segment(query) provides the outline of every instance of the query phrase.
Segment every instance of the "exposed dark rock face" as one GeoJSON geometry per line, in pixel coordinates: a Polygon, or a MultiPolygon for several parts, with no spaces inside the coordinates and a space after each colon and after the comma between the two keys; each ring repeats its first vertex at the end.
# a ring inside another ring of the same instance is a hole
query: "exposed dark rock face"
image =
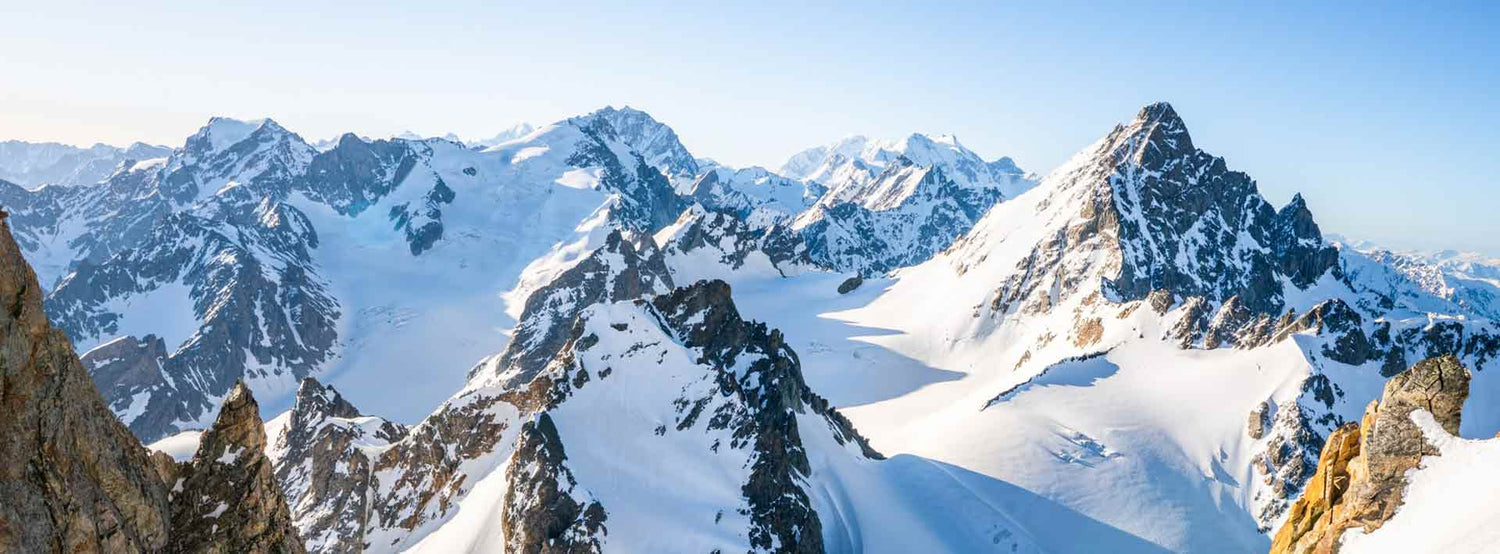
{"type": "Polygon", "coordinates": [[[166,484],[161,481],[147,452],[107,408],[62,331],[52,328],[42,310],[42,289],[11,234],[8,222],[0,222],[0,332],[5,340],[0,350],[0,464],[0,552],[154,552],[165,546],[169,536],[166,484]]]}
{"type": "Polygon", "coordinates": [[[519,431],[520,423],[514,418],[520,411],[517,406],[532,406],[529,395],[481,390],[458,395],[408,431],[408,436],[381,453],[373,468],[374,473],[391,476],[389,482],[372,483],[366,527],[362,532],[366,542],[374,547],[388,547],[398,544],[412,531],[448,515],[473,485],[466,465],[489,458],[504,459],[519,431]],[[370,537],[377,532],[385,534],[379,541],[370,537]]]}
{"type": "MultiPolygon", "coordinates": [[[[1309,411],[1294,400],[1274,406],[1274,415],[1266,411],[1252,412],[1251,417],[1258,418],[1268,439],[1263,450],[1257,453],[1251,462],[1269,489],[1257,492],[1256,501],[1260,511],[1255,516],[1262,532],[1269,532],[1271,524],[1290,506],[1298,492],[1317,469],[1318,454],[1324,447],[1324,439],[1315,428],[1309,411]]],[[[1251,429],[1255,429],[1256,421],[1252,418],[1251,429]]],[[[1271,405],[1263,403],[1269,410],[1271,405]]]]}
{"type": "Polygon", "coordinates": [[[340,137],[337,146],[319,154],[313,158],[298,188],[314,200],[326,204],[342,214],[356,216],[393,190],[410,174],[416,164],[417,155],[409,144],[403,141],[378,140],[367,143],[351,133],[340,137]]]}
{"type": "Polygon", "coordinates": [[[192,461],[182,467],[172,493],[172,532],[166,551],[185,553],[236,553],[240,552],[303,553],[304,548],[293,524],[287,504],[275,480],[271,460],[265,455],[266,437],[258,407],[248,388],[240,383],[233,387],[221,408],[215,424],[203,434],[199,448],[192,461]]]}
{"type": "Polygon", "coordinates": [[[606,533],[607,512],[598,501],[578,502],[571,493],[578,483],[564,463],[567,458],[564,446],[550,417],[544,411],[522,426],[512,463],[506,469],[509,482],[502,514],[508,551],[525,554],[557,553],[562,554],[584,553],[595,554],[602,552],[602,540],[606,533]]]}
{"type": "Polygon", "coordinates": [[[1336,267],[1337,251],[1325,243],[1300,196],[1278,213],[1261,198],[1253,181],[1243,173],[1228,170],[1223,160],[1195,148],[1184,124],[1169,104],[1147,105],[1130,125],[1119,129],[1109,140],[1119,147],[1110,153],[1117,165],[1109,180],[1112,193],[1106,204],[1117,214],[1109,219],[1117,226],[1122,260],[1119,276],[1111,279],[1112,288],[1125,298],[1143,298],[1152,290],[1163,287],[1184,296],[1201,295],[1219,302],[1238,295],[1248,310],[1258,313],[1278,313],[1284,304],[1278,275],[1285,275],[1302,287],[1336,267]],[[1240,256],[1224,256],[1236,246],[1255,248],[1240,256]],[[1242,245],[1239,237],[1249,235],[1255,243],[1242,245]]]}
{"type": "MultiPolygon", "coordinates": [[[[568,164],[582,168],[598,168],[600,185],[605,190],[619,193],[619,204],[612,216],[626,228],[649,233],[667,226],[686,206],[666,176],[640,153],[634,154],[634,160],[620,160],[609,147],[610,142],[625,141],[633,137],[622,134],[614,125],[620,121],[610,115],[619,115],[619,111],[601,111],[591,115],[569,120],[583,132],[585,138],[576,147],[576,151],[566,160],[568,164]]],[[[682,168],[696,172],[696,164],[689,155],[682,168]]],[[[633,123],[642,123],[632,118],[633,123]]]]}
{"type": "Polygon", "coordinates": [[[1055,283],[1064,293],[1102,277],[1108,298],[1120,302],[1146,299],[1155,291],[1165,291],[1177,298],[1201,298],[1205,305],[1174,335],[1185,344],[1197,344],[1219,306],[1232,303],[1217,330],[1207,335],[1215,344],[1232,343],[1234,323],[1252,322],[1259,316],[1279,317],[1285,309],[1284,280],[1303,287],[1330,272],[1338,273],[1338,251],[1326,244],[1300,196],[1278,213],[1260,195],[1254,182],[1245,174],[1227,169],[1224,160],[1195,148],[1185,126],[1171,106],[1163,103],[1146,106],[1130,124],[1119,126],[1102,141],[1088,163],[1069,168],[1056,198],[1082,205],[1061,230],[1038,244],[1015,272],[997,291],[994,305],[1002,314],[1021,307],[1029,313],[1045,308],[1037,297],[1047,295],[1055,283]],[[1093,251],[1107,253],[1096,261],[1081,260],[1066,253],[1093,251]]]}
{"type": "Polygon", "coordinates": [[[507,382],[517,386],[530,381],[567,343],[573,330],[571,323],[583,309],[596,303],[635,299],[668,291],[673,287],[673,282],[660,250],[648,243],[638,247],[625,239],[621,231],[613,231],[607,237],[604,245],[528,297],[522,316],[513,336],[511,344],[498,360],[497,367],[516,372],[507,376],[507,382]]]}
{"type": "Polygon", "coordinates": [[[184,212],[165,217],[141,246],[114,255],[107,264],[85,265],[59,285],[48,298],[49,315],[74,337],[105,337],[117,332],[120,315],[108,309],[113,298],[172,293],[159,291],[163,283],[182,283],[201,325],[199,333],[161,361],[166,380],[125,383],[109,380],[114,374],[96,375],[112,406],[128,405],[138,393],[150,396],[143,412],[127,423],[137,435],[149,441],[180,431],[179,422],[197,420],[214,409],[211,400],[225,393],[236,379],[265,376],[244,373],[250,367],[289,372],[298,377],[312,373],[331,353],[336,340],[335,322],[341,313],[325,282],[313,271],[310,250],[318,244],[312,226],[300,212],[285,204],[260,203],[245,207],[246,213],[219,215],[240,223],[227,228],[220,222],[184,212]]]}
{"type": "Polygon", "coordinates": [[[292,520],[310,553],[357,553],[365,548],[364,532],[368,527],[375,452],[404,437],[407,431],[404,426],[377,418],[364,416],[334,389],[308,377],[300,383],[296,402],[281,433],[271,437],[270,453],[274,462],[276,479],[288,499],[292,520]]]}
{"type": "Polygon", "coordinates": [[[671,128],[655,120],[647,113],[628,107],[620,108],[606,107],[581,118],[600,126],[607,125],[612,137],[624,143],[637,152],[648,165],[659,168],[661,173],[670,178],[697,176],[700,169],[697,159],[689,153],[671,128]]]}
{"type": "Polygon", "coordinates": [[[1292,507],[1286,522],[1277,533],[1271,551],[1275,553],[1336,553],[1344,531],[1358,527],[1369,533],[1388,521],[1402,504],[1407,484],[1406,473],[1419,466],[1422,457],[1440,454],[1426,439],[1410,415],[1417,410],[1427,410],[1449,434],[1456,434],[1459,428],[1463,403],[1468,398],[1471,375],[1454,356],[1426,359],[1388,381],[1381,400],[1371,402],[1361,422],[1345,424],[1331,435],[1320,459],[1317,471],[1301,498],[1292,507]]]}
{"type": "MultiPolygon", "coordinates": [[[[731,299],[730,287],[722,281],[705,281],[655,298],[651,303],[669,328],[684,340],[684,345],[702,353],[701,362],[714,367],[719,390],[737,397],[743,406],[733,411],[717,410],[708,426],[727,425],[755,451],[749,481],[742,486],[752,524],[749,536],[751,549],[790,552],[821,552],[821,524],[807,494],[799,484],[810,472],[795,416],[810,408],[828,418],[839,442],[854,441],[868,457],[880,457],[847,421],[805,385],[797,356],[785,343],[779,330],[770,330],[763,324],[742,320],[731,299]],[[732,369],[741,355],[755,360],[737,372],[732,369]]],[[[683,406],[698,404],[684,401],[683,406]]]]}
{"type": "Polygon", "coordinates": [[[431,248],[437,240],[442,238],[444,229],[441,206],[452,203],[456,195],[440,177],[435,177],[435,185],[422,197],[419,206],[412,206],[410,202],[391,206],[388,216],[397,230],[403,231],[412,255],[416,256],[431,248]]]}

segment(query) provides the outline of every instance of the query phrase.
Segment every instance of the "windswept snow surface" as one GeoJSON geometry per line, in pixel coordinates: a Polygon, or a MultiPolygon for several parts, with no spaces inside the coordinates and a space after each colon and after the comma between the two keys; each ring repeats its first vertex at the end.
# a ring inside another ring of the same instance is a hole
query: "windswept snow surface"
{"type": "MultiPolygon", "coordinates": [[[[736,300],[745,315],[781,329],[802,362],[809,386],[841,409],[894,465],[924,463],[941,468],[982,502],[1008,513],[1047,552],[1263,551],[1270,546],[1248,513],[1251,458],[1261,444],[1244,434],[1246,414],[1263,400],[1294,400],[1310,366],[1293,340],[1260,350],[1184,350],[1157,340],[1134,341],[1087,360],[1059,363],[1025,385],[1031,375],[1014,371],[1002,345],[982,348],[955,337],[942,349],[928,344],[943,341],[942,329],[920,330],[916,312],[880,313],[884,297],[898,293],[892,280],[869,280],[848,296],[835,291],[844,276],[816,273],[785,279],[749,279],[733,282],[736,300]],[[964,347],[979,350],[947,361],[939,353],[964,347]],[[1005,401],[986,407],[1002,391],[1011,391],[1005,401]]],[[[1144,315],[1124,324],[1140,326],[1144,336],[1159,336],[1156,323],[1144,315]]]]}
{"type": "MultiPolygon", "coordinates": [[[[527,270],[534,260],[598,233],[585,220],[608,202],[608,194],[591,188],[595,180],[576,187],[553,184],[545,176],[565,174],[573,169],[564,160],[581,137],[572,126],[559,125],[537,132],[535,141],[513,142],[478,153],[442,139],[427,141],[433,153],[397,190],[370,209],[365,217],[341,216],[324,204],[301,200],[293,203],[311,218],[322,242],[313,255],[344,310],[339,329],[344,354],[319,377],[342,392],[356,405],[378,407],[382,416],[408,423],[421,419],[442,399],[463,387],[466,370],[486,356],[504,349],[526,293],[511,292],[539,267],[527,270]],[[454,190],[455,200],[443,208],[444,238],[419,256],[412,256],[402,234],[392,232],[383,211],[426,193],[435,177],[454,190]]],[[[290,397],[270,408],[289,409],[290,397]]],[[[602,217],[591,222],[603,227],[602,217]]]]}

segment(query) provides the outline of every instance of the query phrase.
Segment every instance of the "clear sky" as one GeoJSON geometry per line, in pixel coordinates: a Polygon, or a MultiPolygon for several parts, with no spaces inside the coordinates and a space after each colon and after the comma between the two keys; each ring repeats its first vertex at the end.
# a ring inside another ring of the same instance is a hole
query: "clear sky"
{"type": "Polygon", "coordinates": [[[1279,205],[1301,190],[1325,229],[1400,247],[1465,249],[1500,255],[1500,185],[1493,170],[1500,155],[1500,2],[1421,8],[1417,3],[1234,7],[1149,2],[1061,5],[1040,2],[924,5],[761,3],[728,8],[707,2],[649,5],[575,5],[564,2],[195,2],[151,4],[0,0],[0,137],[78,143],[146,141],[176,146],[210,116],[271,117],[312,140],[350,131],[381,136],[404,131],[480,138],[521,121],[542,124],[611,104],[641,108],[675,128],[691,151],[732,165],[777,165],[797,150],[852,134],[895,138],[911,132],[950,133],[985,157],[1012,156],[1025,169],[1044,173],[1152,100],[1170,100],[1187,121],[1197,145],[1256,177],[1268,199],[1279,205]]]}

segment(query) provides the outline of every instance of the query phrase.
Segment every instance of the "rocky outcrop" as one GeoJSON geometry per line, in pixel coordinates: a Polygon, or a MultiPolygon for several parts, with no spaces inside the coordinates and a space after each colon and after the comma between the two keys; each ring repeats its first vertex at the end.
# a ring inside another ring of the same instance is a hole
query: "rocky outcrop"
{"type": "Polygon", "coordinates": [[[1260,532],[1270,532],[1274,524],[1296,499],[1297,494],[1317,468],[1317,457],[1326,440],[1316,430],[1309,411],[1294,399],[1278,404],[1262,403],[1263,408],[1251,413],[1251,438],[1259,438],[1254,433],[1258,421],[1266,437],[1263,449],[1254,455],[1250,462],[1266,487],[1255,491],[1254,500],[1258,510],[1254,513],[1260,532]]]}
{"type": "Polygon", "coordinates": [[[265,454],[266,436],[256,401],[243,383],[237,383],[226,397],[215,423],[202,437],[199,448],[191,462],[183,466],[172,488],[171,509],[172,532],[166,551],[182,553],[303,553],[304,548],[293,525],[287,504],[275,480],[271,461],[265,454]]]}
{"type": "Polygon", "coordinates": [[[502,520],[506,533],[507,550],[520,554],[596,554],[602,551],[602,541],[607,532],[607,512],[598,501],[574,498],[573,491],[578,482],[565,464],[567,457],[564,446],[549,415],[544,412],[522,426],[513,459],[506,471],[508,483],[502,520]]]}
{"type": "Polygon", "coordinates": [[[856,275],[845,280],[838,286],[837,291],[840,294],[847,294],[859,288],[863,283],[863,277],[856,275]]]}
{"type": "Polygon", "coordinates": [[[1271,549],[1272,553],[1337,553],[1343,532],[1356,527],[1368,532],[1378,528],[1393,516],[1402,503],[1407,483],[1406,473],[1420,465],[1423,456],[1439,455],[1439,451],[1427,441],[1411,416],[1415,410],[1426,410],[1447,432],[1457,435],[1462,407],[1469,394],[1470,373],[1455,356],[1426,359],[1388,381],[1381,400],[1370,403],[1360,423],[1347,423],[1330,435],[1320,457],[1317,470],[1301,497],[1292,507],[1286,521],[1276,535],[1271,549]]]}
{"type": "Polygon", "coordinates": [[[42,310],[42,289],[15,242],[8,223],[0,222],[0,361],[0,500],[0,552],[149,552],[161,549],[168,540],[167,486],[162,482],[147,451],[109,411],[62,331],[52,328],[42,310]]]}
{"type": "Polygon", "coordinates": [[[364,533],[369,519],[371,499],[367,493],[373,484],[374,459],[390,444],[403,438],[407,431],[404,426],[376,417],[364,416],[335,389],[308,378],[301,382],[295,403],[279,433],[271,437],[268,452],[274,463],[277,482],[286,494],[293,521],[310,553],[351,553],[364,551],[364,533]]]}
{"type": "Polygon", "coordinates": [[[1259,439],[1263,437],[1270,426],[1272,414],[1269,402],[1263,401],[1254,409],[1249,414],[1247,426],[1247,433],[1250,438],[1255,439],[1259,439]]]}

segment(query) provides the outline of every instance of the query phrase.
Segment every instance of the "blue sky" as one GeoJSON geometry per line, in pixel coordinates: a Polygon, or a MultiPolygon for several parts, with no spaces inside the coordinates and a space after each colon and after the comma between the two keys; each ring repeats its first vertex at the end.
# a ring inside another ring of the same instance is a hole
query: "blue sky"
{"type": "Polygon", "coordinates": [[[1012,156],[1027,170],[1045,172],[1151,101],[1170,100],[1187,121],[1197,144],[1255,177],[1269,200],[1279,205],[1302,191],[1325,229],[1401,247],[1465,249],[1500,255],[1499,185],[1492,173],[1500,132],[1500,3],[1421,8],[1403,4],[1335,4],[1238,7],[1149,2],[1113,5],[970,4],[918,5],[760,3],[727,7],[705,3],[616,5],[448,1],[439,3],[269,2],[224,6],[203,2],[126,6],[0,1],[0,138],[90,143],[139,140],[176,145],[212,115],[274,118],[312,140],[343,132],[489,135],[516,122],[546,123],[608,104],[640,107],[675,128],[693,153],[736,165],[776,165],[797,150],[854,133],[893,138],[912,132],[949,133],[986,157],[1012,156]]]}

